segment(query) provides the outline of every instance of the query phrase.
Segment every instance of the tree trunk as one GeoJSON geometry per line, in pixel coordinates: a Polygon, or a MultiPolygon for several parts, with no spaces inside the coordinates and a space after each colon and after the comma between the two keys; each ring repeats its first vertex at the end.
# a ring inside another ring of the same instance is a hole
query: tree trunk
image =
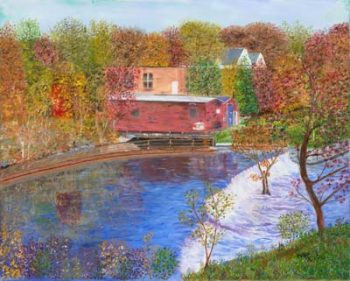
{"type": "Polygon", "coordinates": [[[317,196],[314,191],[314,183],[310,179],[308,175],[307,168],[307,150],[309,139],[311,132],[309,132],[305,134],[303,142],[300,149],[299,158],[299,162],[300,174],[305,186],[310,200],[315,212],[317,219],[317,223],[319,235],[322,237],[323,236],[324,228],[324,218],[323,213],[322,206],[317,196]]]}
{"type": "Polygon", "coordinates": [[[262,176],[262,181],[263,189],[262,194],[265,195],[271,195],[270,191],[269,190],[268,180],[267,176],[262,176]]]}

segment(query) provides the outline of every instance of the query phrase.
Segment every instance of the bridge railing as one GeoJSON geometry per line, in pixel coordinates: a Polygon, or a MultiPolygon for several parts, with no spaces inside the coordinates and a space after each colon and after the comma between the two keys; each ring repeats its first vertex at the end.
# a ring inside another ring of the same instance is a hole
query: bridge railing
{"type": "Polygon", "coordinates": [[[143,150],[150,150],[155,149],[159,150],[164,149],[171,149],[184,148],[192,149],[209,147],[214,145],[214,144],[213,140],[209,139],[201,139],[197,138],[187,139],[180,139],[176,138],[172,139],[171,138],[167,139],[156,139],[138,140],[134,140],[127,142],[134,145],[143,150]]]}

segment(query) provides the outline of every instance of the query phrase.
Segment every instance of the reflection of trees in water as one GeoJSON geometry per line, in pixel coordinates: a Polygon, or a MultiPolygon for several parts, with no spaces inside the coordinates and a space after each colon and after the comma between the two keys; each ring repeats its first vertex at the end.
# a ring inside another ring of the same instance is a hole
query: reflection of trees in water
{"type": "Polygon", "coordinates": [[[161,182],[176,181],[180,178],[187,177],[191,175],[190,161],[190,157],[185,156],[183,157],[155,158],[143,159],[138,161],[138,165],[134,167],[134,174],[139,178],[146,181],[154,181],[161,182]]]}
{"type": "Polygon", "coordinates": [[[73,191],[75,192],[58,192],[56,196],[56,204],[57,214],[60,221],[68,225],[75,225],[79,223],[80,221],[81,215],[82,199],[81,192],[77,191],[73,191]]]}
{"type": "Polygon", "coordinates": [[[24,233],[36,233],[43,238],[47,238],[53,233],[58,233],[70,236],[75,235],[83,235],[101,222],[116,224],[121,222],[128,223],[133,212],[142,212],[143,206],[142,194],[143,189],[129,167],[122,162],[113,162],[109,163],[102,163],[82,169],[64,171],[5,188],[0,191],[0,203],[1,225],[7,225],[9,230],[17,230],[22,229],[24,233]],[[77,226],[80,231],[69,231],[71,228],[77,230],[77,226]]]}
{"type": "Polygon", "coordinates": [[[166,182],[170,181],[175,182],[182,182],[192,177],[194,177],[202,181],[210,182],[233,175],[237,168],[238,159],[231,153],[222,153],[218,154],[206,155],[168,157],[147,159],[138,160],[138,166],[134,167],[133,166],[134,172],[142,180],[153,182],[166,182]]]}

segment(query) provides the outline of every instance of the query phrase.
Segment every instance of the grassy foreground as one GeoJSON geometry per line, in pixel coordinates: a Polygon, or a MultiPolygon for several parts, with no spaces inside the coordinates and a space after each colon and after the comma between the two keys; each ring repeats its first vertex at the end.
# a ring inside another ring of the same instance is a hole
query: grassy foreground
{"type": "Polygon", "coordinates": [[[270,280],[287,279],[291,280],[302,279],[335,279],[350,280],[350,224],[343,224],[326,229],[324,242],[320,242],[317,233],[310,233],[286,246],[271,251],[253,254],[249,256],[245,256],[223,263],[213,263],[204,271],[188,275],[183,279],[188,280],[240,280],[245,279],[255,280],[259,279],[270,280]]]}

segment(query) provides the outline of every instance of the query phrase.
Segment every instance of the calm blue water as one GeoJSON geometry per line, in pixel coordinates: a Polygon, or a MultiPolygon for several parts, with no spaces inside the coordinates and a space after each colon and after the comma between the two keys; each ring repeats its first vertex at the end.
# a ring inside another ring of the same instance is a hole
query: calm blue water
{"type": "Polygon", "coordinates": [[[179,223],[178,217],[179,211],[186,209],[185,198],[185,193],[191,189],[196,189],[204,196],[206,183],[211,183],[214,187],[223,188],[227,186],[233,176],[253,164],[243,156],[224,149],[211,154],[146,158],[95,164],[87,167],[58,173],[39,178],[23,183],[7,187],[0,190],[0,203],[1,227],[6,226],[10,231],[19,230],[23,233],[24,240],[44,240],[53,234],[71,238],[74,251],[80,251],[85,248],[95,247],[103,241],[124,241],[131,247],[141,247],[143,243],[143,238],[147,233],[152,232],[153,236],[152,244],[170,247],[178,253],[186,237],[191,234],[191,230],[179,223]]]}

